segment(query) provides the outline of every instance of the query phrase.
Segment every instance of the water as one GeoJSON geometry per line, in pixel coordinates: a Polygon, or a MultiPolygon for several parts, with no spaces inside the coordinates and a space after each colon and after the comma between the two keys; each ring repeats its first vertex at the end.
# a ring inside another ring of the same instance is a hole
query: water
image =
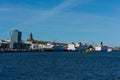
{"type": "Polygon", "coordinates": [[[35,53],[1,53],[0,56],[0,80],[120,80],[120,52],[104,53],[85,54],[81,54],[77,52],[41,52],[37,53],[33,52],[35,53]]]}

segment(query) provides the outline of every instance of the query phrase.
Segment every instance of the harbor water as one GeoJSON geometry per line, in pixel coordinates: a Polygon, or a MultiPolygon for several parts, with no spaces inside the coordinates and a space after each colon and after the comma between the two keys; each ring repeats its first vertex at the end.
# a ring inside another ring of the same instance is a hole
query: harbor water
{"type": "Polygon", "coordinates": [[[0,80],[120,80],[120,53],[119,51],[115,51],[115,52],[108,53],[104,52],[96,52],[92,54],[82,54],[78,52],[32,52],[6,53],[0,53],[0,80]]]}

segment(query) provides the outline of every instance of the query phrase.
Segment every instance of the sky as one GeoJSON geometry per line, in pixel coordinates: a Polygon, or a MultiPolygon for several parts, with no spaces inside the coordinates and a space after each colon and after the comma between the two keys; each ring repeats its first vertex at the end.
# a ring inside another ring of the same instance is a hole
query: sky
{"type": "Polygon", "coordinates": [[[0,0],[0,39],[9,39],[10,37],[10,32],[15,29],[16,29],[22,32],[22,38],[23,40],[27,40],[29,36],[30,33],[32,33],[35,40],[53,41],[58,42],[70,43],[73,42],[83,42],[99,44],[101,41],[105,44],[111,46],[120,46],[120,36],[119,38],[120,30],[120,5],[120,0],[0,0]]]}

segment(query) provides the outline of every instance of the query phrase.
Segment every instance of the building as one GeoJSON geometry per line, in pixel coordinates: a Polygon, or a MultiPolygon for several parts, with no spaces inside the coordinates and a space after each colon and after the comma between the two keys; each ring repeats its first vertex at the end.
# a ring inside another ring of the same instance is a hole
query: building
{"type": "Polygon", "coordinates": [[[101,42],[101,44],[95,47],[95,51],[107,51],[108,47],[103,45],[103,42],[101,42]]]}
{"type": "Polygon", "coordinates": [[[27,41],[34,42],[33,36],[31,32],[30,35],[27,41]]]}
{"type": "Polygon", "coordinates": [[[68,44],[68,46],[67,50],[74,51],[76,50],[75,45],[75,43],[70,43],[72,44],[68,44]]]}
{"type": "Polygon", "coordinates": [[[88,49],[88,45],[86,44],[84,44],[80,42],[76,44],[74,43],[68,44],[68,46],[67,50],[72,51],[84,51],[88,49]]]}
{"type": "Polygon", "coordinates": [[[21,49],[22,43],[22,32],[21,32],[17,30],[13,30],[11,33],[11,41],[10,48],[13,49],[21,49]]]}
{"type": "Polygon", "coordinates": [[[88,45],[86,43],[84,44],[80,42],[77,44],[76,45],[76,51],[84,51],[88,49],[88,45]]]}
{"type": "Polygon", "coordinates": [[[0,50],[8,50],[9,48],[9,46],[10,42],[5,40],[0,40],[0,50]]]}

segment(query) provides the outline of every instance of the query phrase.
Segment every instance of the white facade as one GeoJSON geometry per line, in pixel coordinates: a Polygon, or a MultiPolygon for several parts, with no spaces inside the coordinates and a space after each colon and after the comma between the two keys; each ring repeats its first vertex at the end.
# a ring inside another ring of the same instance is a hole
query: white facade
{"type": "Polygon", "coordinates": [[[108,47],[103,45],[103,43],[102,41],[100,45],[95,47],[95,51],[107,51],[108,47]]]}
{"type": "Polygon", "coordinates": [[[38,50],[38,44],[32,44],[31,47],[31,49],[36,50],[38,50]]]}
{"type": "Polygon", "coordinates": [[[98,46],[96,47],[95,48],[96,51],[101,51],[102,49],[102,47],[100,46],[98,46]]]}
{"type": "Polygon", "coordinates": [[[67,50],[77,51],[86,50],[87,50],[87,44],[77,43],[78,44],[70,43],[72,44],[68,44],[68,46],[67,50]]]}
{"type": "Polygon", "coordinates": [[[10,40],[4,40],[8,43],[10,43],[12,41],[10,40]]]}
{"type": "Polygon", "coordinates": [[[47,44],[48,45],[43,45],[42,49],[48,50],[59,51],[63,51],[64,49],[64,47],[59,45],[47,44]]]}
{"type": "Polygon", "coordinates": [[[73,42],[72,44],[68,44],[68,46],[67,50],[72,50],[72,51],[76,50],[75,45],[73,42]]]}
{"type": "Polygon", "coordinates": [[[32,46],[32,42],[28,41],[22,41],[26,44],[31,44],[32,46]]]}
{"type": "Polygon", "coordinates": [[[8,44],[6,43],[9,43],[4,40],[0,40],[0,43],[8,44]]]}
{"type": "Polygon", "coordinates": [[[52,49],[53,45],[49,44],[45,45],[44,44],[42,48],[45,49],[52,49]]]}
{"type": "Polygon", "coordinates": [[[107,51],[108,47],[106,46],[97,46],[96,48],[95,46],[95,51],[107,51]]]}

